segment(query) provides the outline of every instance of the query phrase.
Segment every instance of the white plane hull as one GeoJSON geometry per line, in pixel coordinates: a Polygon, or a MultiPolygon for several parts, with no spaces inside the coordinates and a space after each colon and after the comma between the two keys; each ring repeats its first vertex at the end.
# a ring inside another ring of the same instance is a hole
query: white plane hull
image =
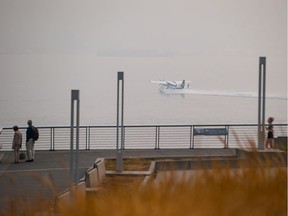
{"type": "Polygon", "coordinates": [[[189,93],[189,89],[185,88],[181,89],[174,89],[164,88],[160,88],[159,91],[164,94],[185,94],[189,93]]]}

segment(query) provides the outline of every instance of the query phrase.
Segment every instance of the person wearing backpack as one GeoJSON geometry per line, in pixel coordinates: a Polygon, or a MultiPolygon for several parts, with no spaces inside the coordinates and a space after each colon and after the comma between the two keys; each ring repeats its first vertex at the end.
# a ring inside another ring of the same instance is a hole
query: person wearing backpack
{"type": "Polygon", "coordinates": [[[34,161],[35,153],[34,147],[35,141],[33,131],[32,120],[28,120],[27,122],[28,126],[26,132],[26,148],[27,158],[26,162],[32,162],[34,161]]]}

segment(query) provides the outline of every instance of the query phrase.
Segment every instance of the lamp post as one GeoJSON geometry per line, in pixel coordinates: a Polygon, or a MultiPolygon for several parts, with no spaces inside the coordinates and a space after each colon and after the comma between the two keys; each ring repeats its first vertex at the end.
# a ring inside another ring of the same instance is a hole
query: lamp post
{"type": "Polygon", "coordinates": [[[265,108],[266,88],[266,57],[260,57],[259,60],[259,80],[258,99],[258,150],[264,150],[265,132],[265,108]]]}
{"type": "Polygon", "coordinates": [[[124,72],[118,72],[117,81],[117,121],[116,140],[116,170],[117,172],[121,172],[123,171],[122,154],[124,138],[123,118],[124,114],[124,72]],[[121,139],[121,143],[119,147],[119,115],[121,115],[121,139]],[[120,109],[120,102],[121,104],[121,113],[119,113],[120,109]],[[120,100],[120,92],[121,90],[121,103],[120,100]],[[121,85],[121,89],[120,90],[120,85],[121,85]]]}
{"type": "Polygon", "coordinates": [[[71,118],[70,137],[70,177],[73,182],[73,183],[77,183],[78,179],[78,164],[79,144],[79,107],[80,103],[79,94],[79,90],[72,90],[71,93],[71,118]],[[76,114],[76,151],[74,151],[74,117],[76,114]],[[75,102],[76,100],[76,113],[74,113],[74,108],[75,102]]]}

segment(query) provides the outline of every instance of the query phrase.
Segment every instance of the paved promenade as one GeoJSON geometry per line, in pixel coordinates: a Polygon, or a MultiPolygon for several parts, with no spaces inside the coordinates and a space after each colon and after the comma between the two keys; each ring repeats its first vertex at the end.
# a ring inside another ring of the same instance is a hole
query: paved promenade
{"type": "MultiPolygon", "coordinates": [[[[33,199],[38,196],[51,198],[68,188],[70,184],[70,172],[69,168],[70,156],[70,151],[36,151],[36,156],[34,162],[25,162],[25,159],[19,163],[15,164],[13,152],[0,152],[0,213],[3,208],[7,207],[5,203],[9,198],[13,198],[19,196],[24,197],[28,200],[33,199]]],[[[236,157],[236,149],[174,149],[158,150],[151,149],[147,150],[123,150],[123,158],[135,157],[142,158],[154,158],[158,159],[163,158],[206,157],[218,158],[219,157],[236,157]]],[[[115,158],[116,154],[116,150],[92,150],[88,151],[79,151],[79,179],[84,177],[86,170],[91,166],[97,158],[115,158]]]]}
{"type": "MultiPolygon", "coordinates": [[[[4,202],[8,197],[23,196],[30,198],[36,197],[38,195],[48,197],[52,196],[68,188],[70,183],[70,172],[69,168],[70,156],[70,151],[36,151],[36,156],[34,162],[26,162],[23,160],[15,165],[13,152],[0,152],[0,160],[0,209],[3,209],[4,202]]],[[[182,157],[202,156],[217,157],[231,156],[236,152],[232,150],[217,149],[207,150],[172,149],[166,150],[123,150],[123,158],[131,157],[150,158],[182,157]]],[[[91,150],[89,151],[79,151],[79,178],[84,177],[86,170],[91,166],[92,166],[96,158],[115,158],[116,154],[116,150],[91,150]]]]}

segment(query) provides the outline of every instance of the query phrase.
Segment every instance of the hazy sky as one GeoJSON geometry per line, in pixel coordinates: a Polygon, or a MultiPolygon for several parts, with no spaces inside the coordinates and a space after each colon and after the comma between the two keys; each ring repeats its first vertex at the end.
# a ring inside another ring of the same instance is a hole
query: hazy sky
{"type": "Polygon", "coordinates": [[[286,55],[287,7],[287,0],[154,0],[31,0],[0,0],[0,54],[90,54],[102,56],[138,56],[145,57],[168,56],[201,55],[243,55],[248,54],[267,55],[286,55]]]}
{"type": "MultiPolygon", "coordinates": [[[[214,109],[217,104],[222,115],[217,116],[221,121],[223,116],[229,120],[233,119],[238,122],[232,107],[231,118],[223,112],[218,97],[213,105],[207,105],[207,98],[203,98],[203,106],[195,107],[192,100],[181,98],[172,99],[159,96],[157,87],[147,81],[161,79],[175,80],[182,79],[191,80],[191,89],[213,91],[258,92],[258,56],[267,56],[267,94],[287,96],[287,0],[76,0],[0,0],[0,82],[1,118],[10,124],[11,119],[26,121],[32,112],[26,104],[32,99],[42,101],[34,103],[38,108],[59,117],[48,119],[51,123],[67,121],[66,114],[69,109],[70,90],[75,88],[80,89],[83,109],[89,121],[102,119],[106,122],[114,121],[114,104],[116,71],[125,70],[127,93],[125,98],[130,109],[129,116],[135,123],[142,109],[142,116],[151,115],[147,120],[161,117],[160,122],[165,121],[180,109],[186,111],[192,119],[186,120],[192,122],[204,113],[214,113],[214,109]],[[190,115],[192,108],[199,109],[199,113],[194,110],[194,115],[190,115]],[[159,107],[158,114],[154,107],[159,107]],[[206,110],[213,107],[213,111],[206,110]],[[50,106],[55,103],[59,106],[50,106]]],[[[267,103],[267,110],[273,114],[279,121],[287,117],[287,106],[280,107],[273,99],[267,103]]],[[[242,116],[250,113],[250,119],[240,117],[242,122],[254,122],[257,102],[252,101],[247,109],[241,109],[242,116]]],[[[42,113],[38,113],[38,122],[47,122],[42,113]]],[[[206,119],[218,121],[215,115],[206,119]]],[[[176,114],[175,119],[182,119],[176,114]]]]}

